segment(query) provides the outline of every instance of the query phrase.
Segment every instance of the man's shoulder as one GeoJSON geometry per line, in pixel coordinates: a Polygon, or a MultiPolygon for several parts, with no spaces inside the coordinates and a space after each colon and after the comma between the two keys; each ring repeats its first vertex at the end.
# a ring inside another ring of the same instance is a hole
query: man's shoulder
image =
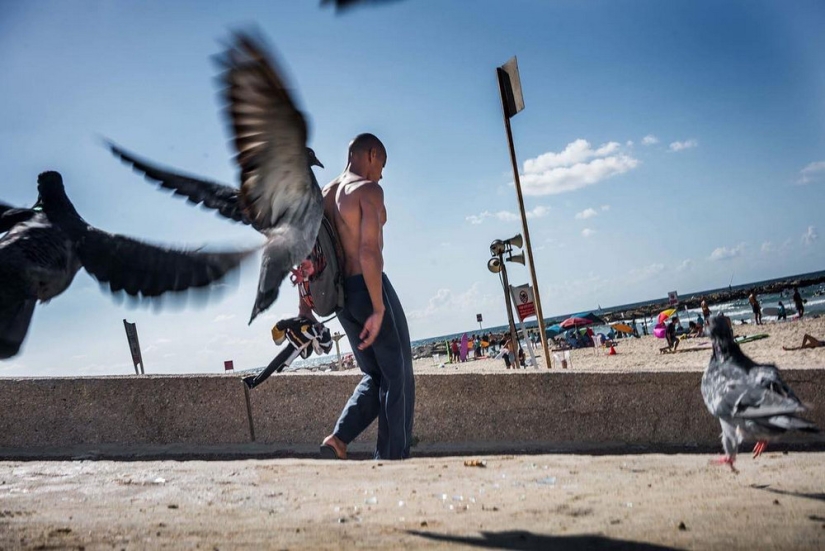
{"type": "Polygon", "coordinates": [[[376,182],[369,180],[360,180],[360,181],[349,183],[345,187],[347,195],[361,199],[361,198],[369,200],[379,200],[383,201],[383,188],[376,182]]]}

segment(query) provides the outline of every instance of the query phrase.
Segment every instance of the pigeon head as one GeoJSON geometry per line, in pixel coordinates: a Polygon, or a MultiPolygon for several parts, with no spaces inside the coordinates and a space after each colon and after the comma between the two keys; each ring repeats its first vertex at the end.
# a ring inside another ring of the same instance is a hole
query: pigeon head
{"type": "Polygon", "coordinates": [[[317,166],[321,168],[325,168],[323,164],[318,160],[313,149],[307,147],[307,153],[310,167],[317,166]]]}
{"type": "Polygon", "coordinates": [[[42,198],[46,199],[51,196],[65,194],[62,177],[57,171],[46,171],[38,175],[38,190],[41,197],[42,198]]]}
{"type": "Polygon", "coordinates": [[[748,369],[755,363],[745,356],[740,347],[735,340],[732,328],[731,320],[721,313],[716,316],[711,318],[709,325],[710,329],[709,332],[713,346],[714,354],[719,361],[726,361],[730,360],[734,361],[743,368],[748,369]]]}
{"type": "Polygon", "coordinates": [[[56,216],[67,215],[71,218],[75,218],[82,221],[65,192],[62,177],[57,171],[46,171],[38,175],[38,189],[39,195],[37,205],[41,207],[49,216],[56,216]]]}

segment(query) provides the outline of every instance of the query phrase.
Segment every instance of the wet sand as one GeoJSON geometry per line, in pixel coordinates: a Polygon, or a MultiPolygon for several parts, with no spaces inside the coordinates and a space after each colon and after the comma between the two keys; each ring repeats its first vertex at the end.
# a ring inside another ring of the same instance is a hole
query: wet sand
{"type": "Polygon", "coordinates": [[[155,462],[0,462],[0,549],[236,549],[441,548],[462,544],[474,547],[517,549],[620,549],[634,543],[633,549],[823,549],[825,545],[825,453],[768,453],[758,460],[742,455],[737,475],[722,467],[708,466],[708,455],[636,455],[612,456],[554,455],[478,457],[487,467],[465,467],[465,458],[417,458],[403,462],[283,460],[155,462]]]}

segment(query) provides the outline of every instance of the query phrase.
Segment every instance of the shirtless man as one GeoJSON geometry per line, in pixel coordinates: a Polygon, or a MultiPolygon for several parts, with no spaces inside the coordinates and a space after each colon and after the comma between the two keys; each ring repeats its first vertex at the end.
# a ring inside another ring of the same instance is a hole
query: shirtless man
{"type": "Polygon", "coordinates": [[[758,300],[756,291],[757,290],[753,289],[750,294],[748,298],[750,304],[752,308],[754,315],[754,320],[757,325],[761,325],[762,316],[761,313],[761,307],[758,300]]]}
{"type": "Polygon", "coordinates": [[[321,444],[321,455],[325,458],[346,458],[348,445],[378,417],[378,436],[375,459],[401,459],[409,457],[412,437],[414,402],[414,381],[412,367],[412,354],[407,323],[401,304],[383,269],[383,227],[387,220],[383,191],[379,183],[387,158],[386,148],[373,134],[360,134],[349,144],[348,164],[344,172],[323,188],[325,214],[335,226],[343,252],[346,298],[344,307],[338,316],[350,342],[353,352],[364,375],[343,410],[332,433],[321,444]]]}

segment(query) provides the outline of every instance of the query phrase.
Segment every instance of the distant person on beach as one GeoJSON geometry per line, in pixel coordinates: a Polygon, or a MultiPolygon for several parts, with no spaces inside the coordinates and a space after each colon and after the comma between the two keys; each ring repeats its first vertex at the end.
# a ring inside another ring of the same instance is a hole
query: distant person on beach
{"type": "Polygon", "coordinates": [[[452,341],[451,346],[451,351],[452,361],[457,363],[459,360],[459,347],[458,340],[454,338],[452,341]]]}
{"type": "Polygon", "coordinates": [[[800,293],[798,289],[795,285],[794,287],[793,300],[798,314],[798,318],[802,318],[804,314],[804,303],[800,293]]]}
{"type": "Polygon", "coordinates": [[[379,185],[387,159],[386,147],[373,134],[360,134],[349,143],[347,165],[342,174],[323,188],[325,214],[336,230],[342,251],[346,293],[345,305],[337,316],[346,333],[363,376],[343,410],[331,434],[324,439],[321,446],[321,457],[332,459],[346,459],[348,445],[379,418],[375,459],[402,459],[410,457],[415,396],[411,345],[407,321],[398,297],[383,269],[383,228],[387,220],[383,188],[379,185]]]}
{"type": "Polygon", "coordinates": [[[671,352],[675,352],[679,344],[679,340],[676,334],[677,325],[679,320],[676,316],[673,316],[670,321],[667,327],[666,332],[666,340],[669,348],[671,352]]]}
{"type": "Polygon", "coordinates": [[[502,346],[503,358],[505,363],[506,369],[511,369],[511,363],[513,368],[516,368],[515,364],[514,349],[513,344],[510,338],[506,338],[502,346]]]}
{"type": "Polygon", "coordinates": [[[756,325],[761,325],[762,321],[761,308],[760,304],[757,298],[757,294],[755,289],[752,290],[748,298],[750,305],[751,303],[752,310],[754,314],[754,320],[756,325]]]}
{"type": "Polygon", "coordinates": [[[786,310],[784,305],[782,301],[778,301],[778,309],[777,320],[786,320],[787,318],[786,310]]]}
{"type": "Polygon", "coordinates": [[[709,308],[705,297],[703,297],[700,307],[705,320],[708,320],[708,324],[711,317],[711,311],[709,308]]]}
{"type": "Polygon", "coordinates": [[[816,338],[808,334],[804,334],[801,346],[797,347],[783,347],[783,349],[789,351],[794,350],[819,348],[825,346],[825,341],[816,338]]]}

